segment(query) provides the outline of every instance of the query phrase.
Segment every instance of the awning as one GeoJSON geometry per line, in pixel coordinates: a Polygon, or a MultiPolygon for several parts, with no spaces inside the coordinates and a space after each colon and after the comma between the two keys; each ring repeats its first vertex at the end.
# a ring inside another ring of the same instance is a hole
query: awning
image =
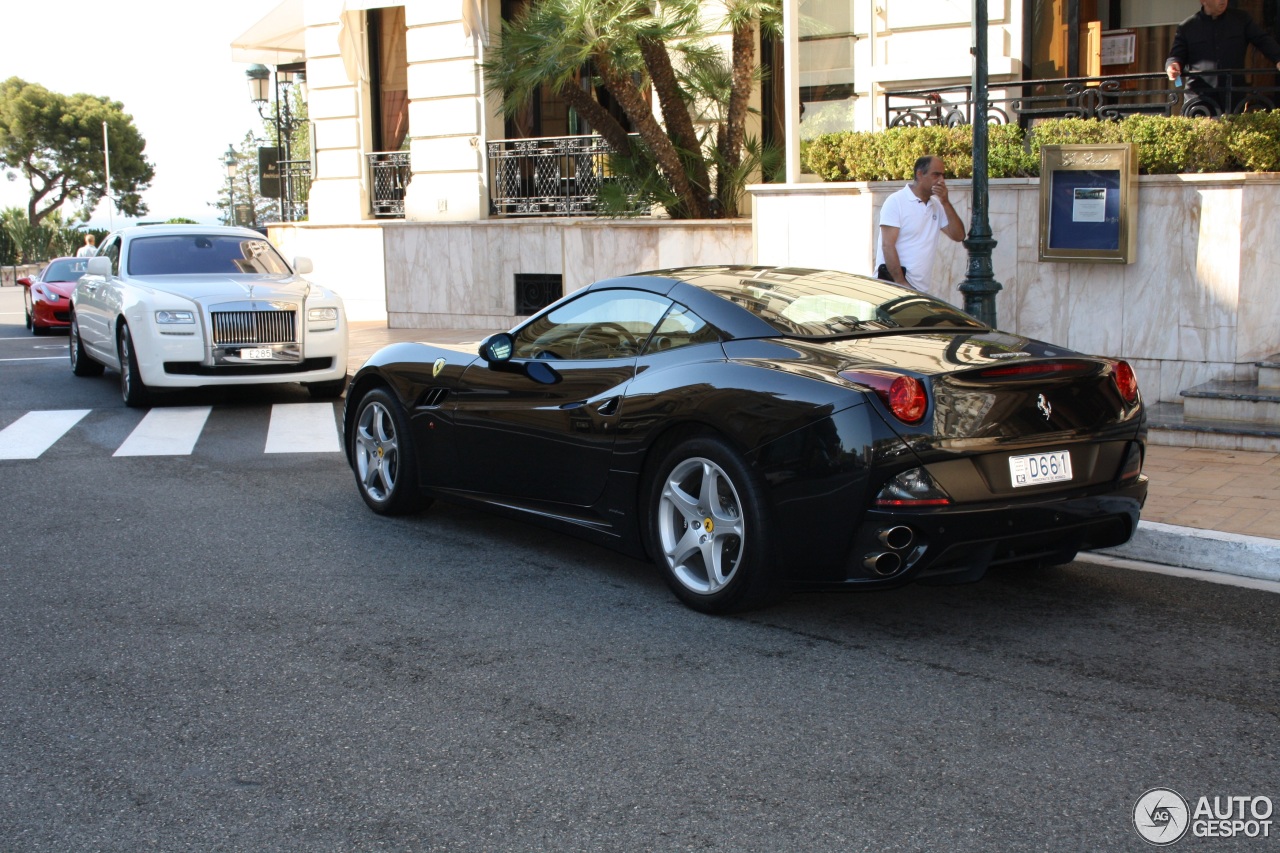
{"type": "Polygon", "coordinates": [[[277,66],[305,61],[305,47],[304,0],[284,0],[270,12],[231,43],[233,61],[277,66]]]}

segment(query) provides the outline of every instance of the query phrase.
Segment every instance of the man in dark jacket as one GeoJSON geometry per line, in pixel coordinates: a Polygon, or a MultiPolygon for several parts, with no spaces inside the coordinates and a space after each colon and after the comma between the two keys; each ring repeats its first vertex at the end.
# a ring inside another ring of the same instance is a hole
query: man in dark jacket
{"type": "Polygon", "coordinates": [[[1188,78],[1186,101],[1183,108],[1183,115],[1216,115],[1230,111],[1243,100],[1244,81],[1242,76],[1206,73],[1218,69],[1244,69],[1246,49],[1250,43],[1280,70],[1280,44],[1244,12],[1237,9],[1228,9],[1228,0],[1202,0],[1202,10],[1183,21],[1177,28],[1170,53],[1165,65],[1169,80],[1178,80],[1184,70],[1201,74],[1199,78],[1188,78]]]}

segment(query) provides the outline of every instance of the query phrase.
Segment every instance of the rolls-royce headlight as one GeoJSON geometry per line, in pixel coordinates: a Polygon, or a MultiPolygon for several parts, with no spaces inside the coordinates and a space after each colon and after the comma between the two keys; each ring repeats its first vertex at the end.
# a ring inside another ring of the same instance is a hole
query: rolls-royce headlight
{"type": "Polygon", "coordinates": [[[161,310],[155,312],[155,318],[157,323],[161,325],[184,324],[192,324],[195,322],[194,313],[188,310],[161,310]]]}
{"type": "Polygon", "coordinates": [[[338,314],[336,307],[321,307],[317,308],[310,308],[308,311],[308,320],[314,322],[328,321],[332,322],[337,320],[338,314]]]}

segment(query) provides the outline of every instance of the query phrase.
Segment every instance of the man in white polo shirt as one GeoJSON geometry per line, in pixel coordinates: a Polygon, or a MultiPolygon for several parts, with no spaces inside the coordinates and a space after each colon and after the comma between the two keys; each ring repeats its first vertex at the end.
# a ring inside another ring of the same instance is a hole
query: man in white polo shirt
{"type": "Polygon", "coordinates": [[[932,291],[932,278],[939,232],[945,234],[952,240],[959,242],[965,238],[965,230],[961,220],[949,200],[943,160],[939,157],[927,155],[917,160],[914,167],[914,181],[889,197],[882,206],[876,253],[876,268],[878,277],[928,293],[932,291]]]}

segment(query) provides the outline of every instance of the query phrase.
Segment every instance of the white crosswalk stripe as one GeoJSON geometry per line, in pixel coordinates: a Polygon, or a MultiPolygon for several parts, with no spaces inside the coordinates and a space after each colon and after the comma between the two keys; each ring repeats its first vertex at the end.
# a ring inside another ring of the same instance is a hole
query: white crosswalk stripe
{"type": "Polygon", "coordinates": [[[0,459],[37,459],[92,410],[60,410],[56,411],[30,411],[0,432],[0,459]]]}
{"type": "Polygon", "coordinates": [[[332,403],[273,404],[266,445],[264,453],[288,453],[337,452],[341,449],[332,403]]]}
{"type": "MultiPolygon", "coordinates": [[[[239,433],[245,453],[341,453],[340,433],[333,403],[282,403],[272,405],[264,447],[259,425],[239,433]]],[[[116,457],[187,456],[195,454],[213,412],[213,406],[152,408],[136,424],[112,455],[116,457]]],[[[94,410],[70,410],[29,411],[0,431],[0,460],[38,460],[94,410]]],[[[120,418],[137,416],[130,411],[116,410],[109,415],[92,419],[84,429],[101,431],[119,429],[120,418]]],[[[229,434],[222,428],[215,433],[215,446],[224,445],[229,434]]],[[[221,424],[234,415],[223,414],[221,424]]],[[[256,425],[261,423],[254,417],[249,422],[256,425]]]]}
{"type": "Polygon", "coordinates": [[[211,407],[177,407],[166,409],[151,409],[113,455],[123,456],[191,455],[211,411],[211,407]]]}

